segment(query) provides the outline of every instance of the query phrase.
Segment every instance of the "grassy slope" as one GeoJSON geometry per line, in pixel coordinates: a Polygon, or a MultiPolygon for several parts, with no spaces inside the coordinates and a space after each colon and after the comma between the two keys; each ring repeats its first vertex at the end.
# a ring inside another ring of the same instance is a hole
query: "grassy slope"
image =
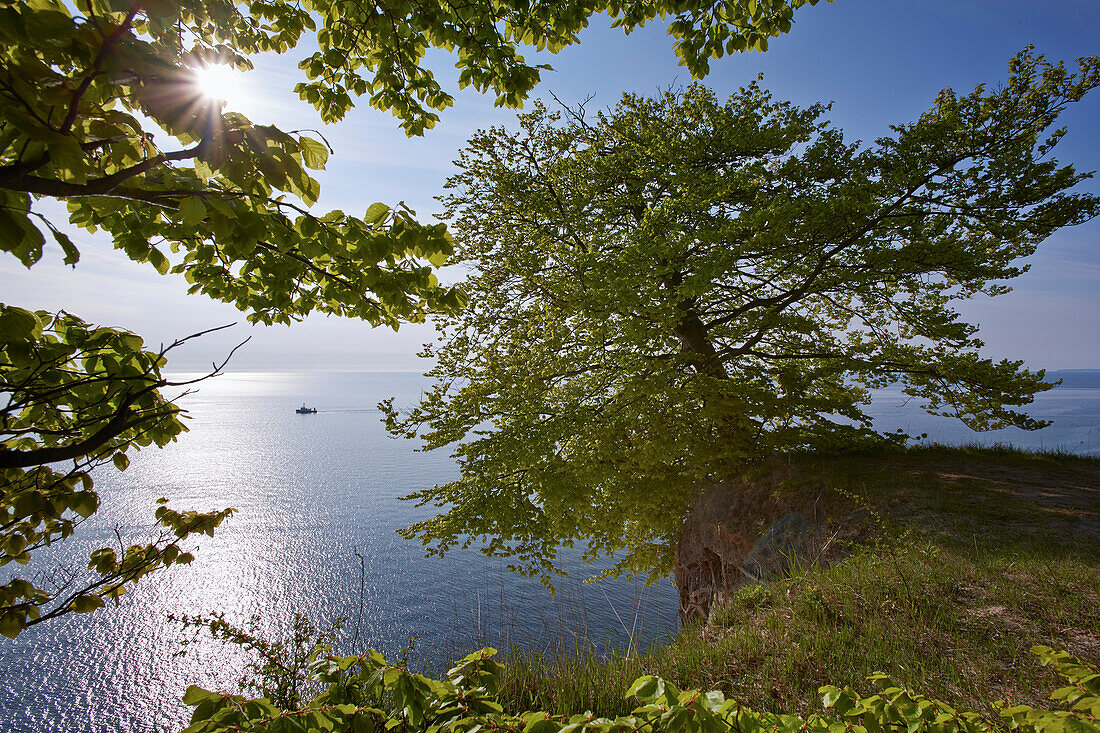
{"type": "Polygon", "coordinates": [[[1028,650],[1035,643],[1066,649],[1090,664],[1100,664],[1100,460],[1000,450],[925,448],[904,452],[831,458],[803,457],[782,471],[776,491],[826,496],[835,547],[849,537],[847,557],[828,566],[797,567],[790,578],[739,590],[713,617],[710,627],[685,629],[673,643],[638,656],[601,661],[582,655],[564,660],[513,655],[503,700],[507,709],[541,709],[556,712],[624,713],[633,706],[621,694],[641,674],[660,674],[683,688],[719,689],[756,709],[805,713],[819,709],[819,685],[847,684],[867,693],[872,686],[863,678],[877,671],[949,703],[984,712],[995,699],[1041,704],[1058,684],[1052,673],[1040,668],[1028,650]]]}

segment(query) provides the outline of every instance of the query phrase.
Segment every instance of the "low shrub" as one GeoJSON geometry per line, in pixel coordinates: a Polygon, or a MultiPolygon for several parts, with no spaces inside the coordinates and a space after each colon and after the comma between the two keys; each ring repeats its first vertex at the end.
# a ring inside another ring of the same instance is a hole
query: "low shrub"
{"type": "Polygon", "coordinates": [[[1100,730],[1100,673],[1066,653],[1038,645],[1031,650],[1068,683],[1050,696],[1061,708],[1052,710],[993,701],[990,713],[963,711],[899,686],[883,674],[870,677],[880,690],[866,698],[848,687],[820,687],[826,712],[805,717],[752,710],[718,692],[681,691],[656,675],[639,677],[625,693],[640,703],[631,713],[611,719],[592,714],[554,715],[539,711],[507,713],[496,699],[503,667],[492,658],[496,651],[487,647],[464,658],[439,681],[387,663],[382,655],[373,651],[358,657],[322,657],[311,668],[312,679],[327,686],[323,693],[294,710],[281,710],[265,698],[253,699],[210,692],[192,685],[183,700],[194,708],[191,724],[182,733],[215,733],[250,730],[276,733],[326,731],[417,733],[477,733],[482,730],[530,733],[591,733],[681,731],[688,733],[876,733],[990,733],[1007,729],[1033,733],[1094,733],[1100,730]]]}

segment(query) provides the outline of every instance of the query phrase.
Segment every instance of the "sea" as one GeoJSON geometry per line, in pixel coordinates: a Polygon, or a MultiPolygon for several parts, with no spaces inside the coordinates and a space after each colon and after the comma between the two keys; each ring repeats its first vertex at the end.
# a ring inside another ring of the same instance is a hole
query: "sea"
{"type": "MultiPolygon", "coordinates": [[[[568,573],[552,593],[537,581],[508,572],[503,561],[470,549],[430,558],[418,542],[402,539],[395,531],[432,514],[433,507],[419,507],[398,497],[457,477],[455,462],[446,451],[417,452],[415,442],[393,439],[383,429],[376,403],[392,395],[397,405],[413,405],[428,383],[416,373],[314,371],[310,372],[230,372],[206,381],[179,402],[187,411],[190,431],[166,449],[135,452],[127,471],[101,470],[96,477],[102,507],[69,539],[37,554],[30,565],[0,569],[0,580],[13,573],[55,577],[86,564],[91,549],[151,537],[156,498],[169,496],[173,507],[206,510],[231,506],[238,510],[213,536],[197,540],[193,564],[156,573],[133,586],[117,603],[92,614],[68,616],[30,628],[13,641],[0,638],[0,730],[78,733],[176,731],[188,724],[189,710],[180,700],[187,685],[236,692],[251,656],[240,648],[209,638],[173,618],[213,612],[269,638],[285,638],[299,613],[321,629],[342,622],[336,644],[347,653],[371,647],[429,673],[444,673],[450,662],[483,645],[551,654],[580,647],[599,653],[632,651],[670,638],[677,630],[677,594],[670,578],[652,584],[626,579],[586,582],[607,565],[586,566],[575,549],[558,558],[568,573]],[[316,414],[295,414],[302,403],[318,408],[316,414]]],[[[927,415],[895,387],[876,391],[869,411],[880,430],[902,429],[928,443],[1004,445],[1100,456],[1100,369],[1050,374],[1064,385],[1039,395],[1028,413],[1053,423],[1042,431],[1004,430],[977,434],[954,420],[927,415]]]]}

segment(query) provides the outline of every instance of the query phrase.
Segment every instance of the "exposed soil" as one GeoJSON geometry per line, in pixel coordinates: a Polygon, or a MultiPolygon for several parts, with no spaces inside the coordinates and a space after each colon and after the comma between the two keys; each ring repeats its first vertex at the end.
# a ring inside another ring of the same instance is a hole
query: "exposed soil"
{"type": "Polygon", "coordinates": [[[797,511],[807,519],[807,533],[798,540],[798,555],[814,557],[821,549],[821,535],[825,526],[824,499],[826,492],[823,487],[799,492],[779,490],[787,471],[778,468],[755,480],[742,483],[725,482],[716,484],[698,495],[680,536],[675,555],[675,579],[680,596],[680,616],[682,622],[704,622],[718,600],[731,591],[755,579],[744,567],[746,557],[760,538],[783,516],[797,511]]]}

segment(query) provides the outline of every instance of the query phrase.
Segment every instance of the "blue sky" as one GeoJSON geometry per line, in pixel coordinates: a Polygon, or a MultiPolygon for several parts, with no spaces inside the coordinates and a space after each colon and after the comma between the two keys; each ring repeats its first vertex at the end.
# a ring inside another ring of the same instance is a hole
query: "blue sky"
{"type": "MultiPolygon", "coordinates": [[[[1053,61],[1100,53],[1100,1],[1082,0],[1042,3],[1008,0],[909,1],[838,0],[799,10],[792,33],[773,41],[768,52],[738,55],[715,62],[705,83],[725,95],[764,73],[763,85],[778,97],[803,105],[832,101],[829,117],[852,139],[871,140],[888,132],[889,124],[910,121],[929,107],[939,89],[950,86],[963,93],[983,82],[995,85],[1006,78],[1008,60],[1028,43],[1053,61]]],[[[232,343],[252,334],[252,341],[233,359],[233,368],[418,369],[425,365],[414,357],[420,343],[434,335],[429,326],[404,326],[399,333],[341,319],[314,317],[292,327],[249,328],[235,308],[186,294],[183,279],[157,276],[150,267],[131,263],[112,251],[108,242],[78,230],[72,233],[82,247],[82,260],[74,271],[61,265],[60,252],[51,252],[29,272],[9,257],[0,260],[0,292],[5,302],[28,307],[69,310],[95,322],[133,329],[153,345],[212,326],[237,321],[238,327],[195,343],[171,362],[176,368],[194,368],[220,359],[232,343]]],[[[1030,260],[1032,271],[1015,281],[1011,295],[964,304],[963,314],[981,325],[988,356],[1022,358],[1033,368],[1100,368],[1100,339],[1095,335],[1100,303],[1100,221],[1057,233],[1030,260]]],[[[515,111],[493,108],[491,99],[469,91],[456,94],[456,104],[424,138],[406,139],[394,119],[363,105],[339,124],[321,129],[337,151],[320,177],[323,192],[318,208],[362,212],[372,201],[406,201],[425,220],[440,208],[435,201],[466,138],[479,127],[513,123],[515,111]]],[[[623,91],[646,93],[691,82],[659,23],[626,37],[597,16],[579,45],[555,56],[526,54],[554,66],[534,96],[554,94],[569,104],[595,94],[589,108],[613,105],[623,91]]],[[[238,107],[256,122],[280,124],[284,129],[322,128],[315,113],[293,95],[298,55],[257,59],[257,70],[244,77],[238,107]]],[[[1100,170],[1100,91],[1063,116],[1070,130],[1056,157],[1083,170],[1100,170]]],[[[454,93],[452,61],[442,51],[430,57],[445,86],[454,93]]],[[[1088,181],[1083,188],[1100,192],[1099,181],[1088,181]]]]}

